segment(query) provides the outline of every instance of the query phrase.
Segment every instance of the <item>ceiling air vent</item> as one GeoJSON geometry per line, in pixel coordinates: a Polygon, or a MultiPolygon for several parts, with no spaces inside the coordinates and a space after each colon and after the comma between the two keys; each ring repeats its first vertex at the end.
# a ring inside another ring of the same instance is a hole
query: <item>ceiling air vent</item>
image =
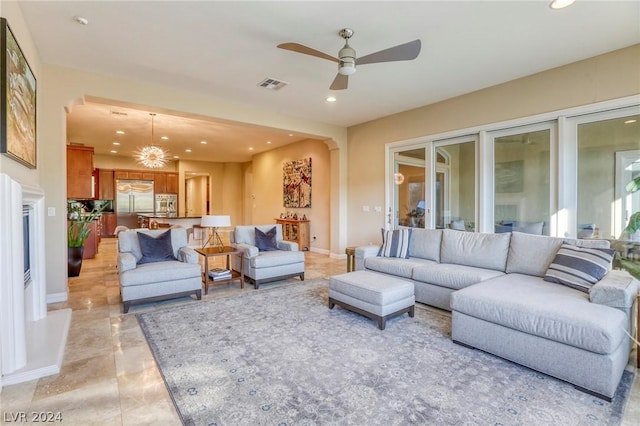
{"type": "Polygon", "coordinates": [[[278,90],[287,85],[289,83],[278,80],[271,78],[267,78],[258,84],[259,87],[262,87],[271,90],[278,90]]]}

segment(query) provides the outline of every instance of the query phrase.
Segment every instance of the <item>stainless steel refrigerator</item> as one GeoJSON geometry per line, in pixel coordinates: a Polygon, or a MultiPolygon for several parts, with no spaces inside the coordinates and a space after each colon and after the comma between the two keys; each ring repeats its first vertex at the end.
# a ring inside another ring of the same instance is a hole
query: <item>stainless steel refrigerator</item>
{"type": "Polygon", "coordinates": [[[120,179],[116,181],[116,202],[117,226],[126,226],[132,229],[140,227],[138,219],[138,214],[154,214],[154,182],[143,180],[128,180],[120,179]]]}

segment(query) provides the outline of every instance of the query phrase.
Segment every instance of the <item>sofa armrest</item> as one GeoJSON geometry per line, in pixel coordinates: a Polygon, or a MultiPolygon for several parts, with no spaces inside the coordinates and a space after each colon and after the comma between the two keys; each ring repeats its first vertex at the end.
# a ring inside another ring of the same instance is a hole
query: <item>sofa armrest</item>
{"type": "Polygon", "coordinates": [[[185,263],[195,264],[199,262],[199,257],[196,251],[192,248],[187,247],[183,247],[178,250],[178,260],[185,263]]]}
{"type": "Polygon", "coordinates": [[[137,260],[134,254],[130,252],[122,252],[118,253],[117,260],[117,266],[120,273],[130,270],[135,269],[137,265],[137,260]]]}
{"type": "Polygon", "coordinates": [[[298,245],[296,242],[287,241],[281,240],[283,241],[278,241],[277,244],[279,250],[288,251],[297,251],[299,250],[298,245]]]}
{"type": "Polygon", "coordinates": [[[362,246],[356,247],[355,252],[355,270],[365,270],[364,263],[366,258],[371,257],[376,257],[380,249],[380,245],[368,245],[366,246],[362,246]]]}
{"type": "Polygon", "coordinates": [[[258,247],[247,244],[241,243],[235,243],[234,246],[239,250],[243,252],[246,259],[250,259],[255,257],[258,256],[259,252],[258,247]]]}
{"type": "Polygon", "coordinates": [[[626,271],[618,270],[611,270],[599,281],[591,288],[589,294],[591,302],[617,308],[627,309],[631,308],[638,293],[638,281],[626,271]]]}

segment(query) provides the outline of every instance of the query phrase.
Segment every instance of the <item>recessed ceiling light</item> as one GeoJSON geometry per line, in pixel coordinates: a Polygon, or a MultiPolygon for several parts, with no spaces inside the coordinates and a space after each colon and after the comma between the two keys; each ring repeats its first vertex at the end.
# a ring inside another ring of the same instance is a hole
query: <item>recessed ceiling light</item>
{"type": "Polygon", "coordinates": [[[111,144],[114,145],[119,146],[120,144],[121,143],[116,141],[111,144]]]}
{"type": "Polygon", "coordinates": [[[74,18],[73,19],[78,23],[82,25],[88,25],[89,21],[85,18],[81,16],[74,16],[74,18]]]}
{"type": "Polygon", "coordinates": [[[163,140],[167,140],[170,138],[167,136],[161,136],[161,139],[163,140]]]}
{"type": "Polygon", "coordinates": [[[177,155],[174,155],[173,157],[174,159],[178,159],[181,158],[177,155]]]}
{"type": "Polygon", "coordinates": [[[336,102],[337,99],[333,96],[330,96],[326,98],[326,101],[329,102],[336,102]]]}
{"type": "Polygon", "coordinates": [[[625,121],[624,120],[624,124],[630,124],[635,123],[638,121],[635,119],[630,119],[625,121]]]}
{"type": "Polygon", "coordinates": [[[550,8],[555,9],[561,9],[569,6],[575,2],[575,0],[552,0],[549,6],[550,8]]]}
{"type": "Polygon", "coordinates": [[[253,149],[253,147],[249,147],[249,150],[252,151],[253,149]]]}
{"type": "Polygon", "coordinates": [[[205,140],[201,141],[200,140],[200,144],[206,145],[207,143],[207,141],[203,141],[205,140]]]}
{"type": "Polygon", "coordinates": [[[270,144],[272,143],[272,141],[268,141],[265,143],[270,144]]]}
{"type": "Polygon", "coordinates": [[[193,151],[190,149],[185,149],[185,152],[190,153],[193,151]]]}
{"type": "Polygon", "coordinates": [[[288,136],[292,137],[293,136],[295,135],[291,133],[290,132],[288,136]]]}
{"type": "Polygon", "coordinates": [[[125,132],[121,130],[117,130],[116,133],[118,134],[122,134],[120,135],[125,134],[125,132]]]}
{"type": "Polygon", "coordinates": [[[115,154],[116,153],[118,152],[115,150],[111,150],[110,152],[115,154]]]}

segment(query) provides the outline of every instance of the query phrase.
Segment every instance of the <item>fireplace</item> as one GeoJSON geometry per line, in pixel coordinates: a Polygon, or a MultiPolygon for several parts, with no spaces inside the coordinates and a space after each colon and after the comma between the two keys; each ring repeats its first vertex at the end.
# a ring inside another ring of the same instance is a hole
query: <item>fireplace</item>
{"type": "Polygon", "coordinates": [[[72,312],[68,309],[47,312],[46,287],[44,213],[44,192],[37,186],[18,183],[8,175],[0,173],[0,257],[0,390],[5,386],[59,373],[72,312]]]}

